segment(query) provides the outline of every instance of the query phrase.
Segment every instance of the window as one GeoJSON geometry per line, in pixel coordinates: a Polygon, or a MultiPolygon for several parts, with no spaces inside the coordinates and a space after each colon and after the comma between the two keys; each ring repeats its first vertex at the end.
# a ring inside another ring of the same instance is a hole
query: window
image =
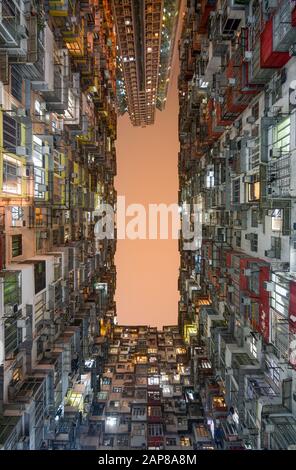
{"type": "Polygon", "coordinates": [[[22,235],[13,235],[12,238],[12,257],[22,256],[22,235]]]}
{"type": "Polygon", "coordinates": [[[148,426],[148,433],[150,437],[155,437],[164,435],[163,434],[163,426],[160,424],[151,424],[149,425],[148,426]]]}
{"type": "Polygon", "coordinates": [[[251,269],[251,275],[247,277],[248,290],[257,295],[259,295],[259,287],[260,271],[257,266],[256,264],[253,264],[248,268],[251,269]]]}
{"type": "Polygon", "coordinates": [[[273,359],[266,359],[266,367],[268,372],[267,372],[269,376],[273,382],[277,387],[279,387],[281,382],[280,379],[280,368],[277,364],[273,359]]]}
{"type": "Polygon", "coordinates": [[[19,146],[21,142],[21,125],[13,118],[7,113],[3,113],[3,148],[7,149],[9,152],[16,153],[16,146],[19,146]]]}
{"type": "Polygon", "coordinates": [[[289,117],[281,121],[277,126],[273,127],[273,147],[280,150],[280,151],[284,153],[290,151],[290,140],[291,134],[290,117],[289,117]]]}
{"type": "Polygon", "coordinates": [[[241,247],[241,231],[238,231],[238,229],[235,233],[235,240],[237,247],[241,247]]]}
{"type": "Polygon", "coordinates": [[[256,339],[253,337],[251,337],[250,347],[250,351],[252,355],[256,358],[257,358],[258,354],[257,343],[256,339]]]}
{"type": "Polygon", "coordinates": [[[248,184],[248,201],[255,201],[259,200],[260,196],[260,183],[261,182],[257,181],[256,182],[248,184]]]}
{"type": "Polygon", "coordinates": [[[3,192],[15,194],[21,194],[22,184],[21,186],[22,181],[21,174],[22,170],[21,166],[21,162],[20,162],[13,158],[8,156],[9,155],[4,155],[3,160],[3,192]]]}
{"type": "Polygon", "coordinates": [[[113,387],[113,393],[121,393],[122,391],[122,387],[113,387]]]}
{"type": "Polygon", "coordinates": [[[176,438],[167,438],[166,441],[166,445],[169,446],[176,446],[177,444],[176,438]]]}
{"type": "Polygon", "coordinates": [[[139,423],[134,423],[132,429],[132,434],[135,436],[144,436],[145,434],[145,424],[139,423]]]}
{"type": "Polygon", "coordinates": [[[4,305],[10,304],[11,305],[17,304],[21,304],[22,300],[21,281],[21,273],[17,272],[5,272],[4,281],[4,305]]]}
{"type": "Polygon", "coordinates": [[[42,151],[42,140],[34,134],[33,139],[33,151],[34,173],[34,192],[35,198],[44,198],[46,190],[45,169],[44,171],[45,162],[44,157],[42,151]]]}
{"type": "Polygon", "coordinates": [[[214,187],[214,168],[208,168],[207,172],[206,181],[206,186],[207,188],[211,188],[214,187]]]}
{"type": "Polygon", "coordinates": [[[21,207],[17,206],[13,206],[12,208],[11,206],[11,221],[12,219],[11,225],[14,227],[18,226],[22,226],[23,224],[24,211],[21,207]]]}
{"type": "Polygon", "coordinates": [[[38,334],[42,329],[44,324],[44,316],[46,308],[46,293],[44,292],[36,297],[35,306],[35,316],[34,314],[35,322],[35,329],[38,334]]]}
{"type": "Polygon", "coordinates": [[[240,202],[240,179],[237,179],[233,181],[232,192],[232,199],[234,204],[236,204],[240,202]]]}
{"type": "Polygon", "coordinates": [[[14,357],[14,356],[18,349],[18,347],[22,340],[22,329],[17,327],[17,319],[21,317],[21,312],[17,312],[13,317],[7,318],[4,322],[4,331],[5,351],[5,355],[6,359],[14,357]]]}
{"type": "Polygon", "coordinates": [[[45,289],[46,285],[46,262],[44,261],[37,261],[39,262],[35,262],[34,267],[35,291],[35,295],[36,294],[42,290],[45,289]]]}
{"type": "Polygon", "coordinates": [[[251,212],[251,227],[253,228],[257,228],[258,226],[258,215],[259,217],[258,210],[256,209],[252,209],[251,212]]]}
{"type": "Polygon", "coordinates": [[[146,412],[145,408],[136,407],[134,408],[133,409],[133,416],[139,417],[144,416],[146,412]]]}
{"type": "Polygon", "coordinates": [[[181,436],[180,439],[180,445],[183,447],[189,447],[191,444],[190,438],[185,436],[181,436]]]}
{"type": "Polygon", "coordinates": [[[281,258],[281,238],[279,237],[273,237],[272,235],[271,240],[271,250],[274,258],[279,259],[281,258]]]}
{"type": "Polygon", "coordinates": [[[121,407],[120,406],[120,401],[110,401],[110,407],[117,408],[121,407]]]}
{"type": "Polygon", "coordinates": [[[148,409],[148,416],[153,417],[161,417],[162,415],[161,407],[158,406],[154,407],[149,406],[148,409]]]}
{"type": "Polygon", "coordinates": [[[258,234],[252,233],[253,234],[249,234],[251,235],[250,242],[250,247],[251,251],[257,252],[258,250],[258,234]]]}
{"type": "Polygon", "coordinates": [[[20,103],[22,100],[22,78],[20,73],[16,65],[12,65],[11,68],[11,93],[13,97],[15,97],[20,103]]]}
{"type": "Polygon", "coordinates": [[[154,376],[152,377],[148,377],[148,385],[159,385],[159,377],[154,376]]]}
{"type": "Polygon", "coordinates": [[[252,115],[255,119],[256,120],[260,119],[259,118],[259,102],[255,103],[252,107],[252,115]]]}

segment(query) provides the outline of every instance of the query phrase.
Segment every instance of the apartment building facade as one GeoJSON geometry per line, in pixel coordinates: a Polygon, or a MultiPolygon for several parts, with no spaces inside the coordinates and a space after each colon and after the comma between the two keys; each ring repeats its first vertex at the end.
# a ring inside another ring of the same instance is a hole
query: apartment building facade
{"type": "Polygon", "coordinates": [[[190,358],[180,334],[178,326],[168,326],[159,331],[155,328],[144,326],[125,326],[115,325],[112,331],[112,340],[110,341],[108,357],[100,381],[100,390],[95,397],[92,412],[89,417],[91,431],[80,440],[81,448],[103,450],[144,450],[175,450],[214,449],[213,440],[205,421],[203,409],[199,395],[194,393],[191,378],[190,358]]]}
{"type": "Polygon", "coordinates": [[[169,82],[176,34],[179,18],[180,0],[174,0],[113,0],[113,9],[118,37],[119,56],[118,65],[118,92],[119,110],[123,114],[127,111],[134,126],[146,126],[154,123],[156,109],[164,110],[169,82]]]}
{"type": "Polygon", "coordinates": [[[193,215],[194,205],[202,208],[202,241],[195,251],[184,251],[180,243],[179,310],[180,331],[192,353],[193,360],[194,386],[200,391],[212,433],[218,428],[222,431],[224,448],[277,449],[294,448],[296,437],[295,308],[294,303],[295,268],[295,167],[296,143],[295,84],[296,5],[294,1],[224,0],[205,0],[200,2],[188,1],[179,52],[181,64],[179,83],[180,114],[179,119],[180,152],[179,157],[179,204],[189,203],[193,215]]]}
{"type": "Polygon", "coordinates": [[[117,314],[113,298],[116,284],[116,273],[114,263],[115,240],[95,240],[96,209],[103,203],[115,204],[116,196],[113,180],[116,173],[115,141],[116,137],[116,39],[110,1],[106,0],[67,1],[3,0],[0,4],[0,194],[1,202],[0,245],[0,449],[75,448],[79,422],[88,411],[88,405],[99,386],[98,379],[107,353],[108,335],[117,314]]]}

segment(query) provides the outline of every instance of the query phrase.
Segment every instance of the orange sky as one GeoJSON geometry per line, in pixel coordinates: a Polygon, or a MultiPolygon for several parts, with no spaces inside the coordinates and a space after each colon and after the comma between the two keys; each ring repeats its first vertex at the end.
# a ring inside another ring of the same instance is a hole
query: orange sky
{"type": "MultiPolygon", "coordinates": [[[[178,130],[177,61],[175,61],[167,103],[165,111],[161,112],[157,111],[155,125],[144,128],[132,127],[127,114],[118,120],[117,155],[117,175],[115,183],[118,194],[126,196],[126,204],[135,203],[140,203],[146,206],[150,203],[176,203],[178,196],[178,173],[177,162],[179,145],[178,138],[178,130]]],[[[117,285],[116,296],[118,320],[119,324],[145,324],[160,327],[166,324],[177,324],[178,293],[177,287],[179,263],[178,240],[118,240],[115,260],[117,268],[117,285]]]]}

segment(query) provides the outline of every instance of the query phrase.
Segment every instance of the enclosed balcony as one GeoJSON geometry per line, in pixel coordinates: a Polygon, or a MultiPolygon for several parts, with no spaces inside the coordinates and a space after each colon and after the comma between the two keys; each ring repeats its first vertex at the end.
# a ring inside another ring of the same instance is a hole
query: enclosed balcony
{"type": "Polygon", "coordinates": [[[283,67],[290,59],[290,55],[288,51],[282,52],[277,50],[274,41],[274,27],[273,27],[275,19],[271,17],[271,19],[267,21],[263,30],[260,37],[260,66],[263,68],[271,68],[271,69],[283,67]]]}
{"type": "Polygon", "coordinates": [[[280,2],[279,8],[275,13],[273,23],[273,43],[275,51],[283,52],[287,52],[290,48],[296,41],[296,8],[293,2],[280,2]]]}
{"type": "Polygon", "coordinates": [[[0,7],[0,50],[6,50],[10,54],[17,55],[21,54],[26,55],[26,42],[28,35],[24,14],[24,2],[17,0],[2,0],[0,7]]]}
{"type": "Polygon", "coordinates": [[[200,17],[199,19],[198,32],[203,34],[207,32],[207,26],[210,16],[211,12],[215,10],[216,4],[216,0],[202,0],[201,3],[200,17]]]}
{"type": "Polygon", "coordinates": [[[58,17],[63,17],[68,16],[69,0],[46,0],[45,3],[45,7],[51,16],[58,17]]]}

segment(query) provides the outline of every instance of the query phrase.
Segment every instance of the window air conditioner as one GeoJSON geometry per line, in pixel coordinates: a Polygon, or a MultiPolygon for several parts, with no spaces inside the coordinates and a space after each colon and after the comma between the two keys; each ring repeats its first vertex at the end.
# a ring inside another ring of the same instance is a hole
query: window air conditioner
{"type": "Polygon", "coordinates": [[[42,154],[45,155],[50,154],[50,147],[48,145],[44,145],[42,148],[42,154]]]}
{"type": "Polygon", "coordinates": [[[43,184],[38,184],[38,192],[46,192],[47,190],[47,186],[43,184]]]}
{"type": "Polygon", "coordinates": [[[18,117],[25,117],[27,116],[27,112],[25,108],[17,108],[15,112],[15,115],[18,117]]]}
{"type": "Polygon", "coordinates": [[[253,116],[248,116],[246,120],[247,123],[250,124],[254,124],[256,122],[256,118],[253,116]]]}
{"type": "Polygon", "coordinates": [[[275,257],[275,253],[274,250],[265,250],[265,256],[270,258],[274,258],[275,257]]]}
{"type": "Polygon", "coordinates": [[[252,52],[250,51],[245,51],[244,58],[244,59],[246,62],[250,62],[252,59],[252,52]]]}
{"type": "Polygon", "coordinates": [[[248,297],[242,296],[241,301],[242,304],[247,306],[251,304],[251,299],[248,297]]]}
{"type": "Polygon", "coordinates": [[[8,304],[4,306],[5,315],[7,316],[11,316],[17,313],[18,311],[18,304],[8,304]]]}
{"type": "Polygon", "coordinates": [[[25,146],[16,146],[16,155],[19,156],[26,156],[27,154],[27,150],[25,146]]]}
{"type": "Polygon", "coordinates": [[[274,289],[274,283],[272,282],[265,281],[263,284],[263,286],[264,290],[268,292],[272,292],[274,289]]]}
{"type": "Polygon", "coordinates": [[[247,144],[246,142],[247,148],[251,148],[251,149],[255,148],[256,144],[256,141],[253,139],[249,139],[251,140],[247,140],[247,144]]]}

